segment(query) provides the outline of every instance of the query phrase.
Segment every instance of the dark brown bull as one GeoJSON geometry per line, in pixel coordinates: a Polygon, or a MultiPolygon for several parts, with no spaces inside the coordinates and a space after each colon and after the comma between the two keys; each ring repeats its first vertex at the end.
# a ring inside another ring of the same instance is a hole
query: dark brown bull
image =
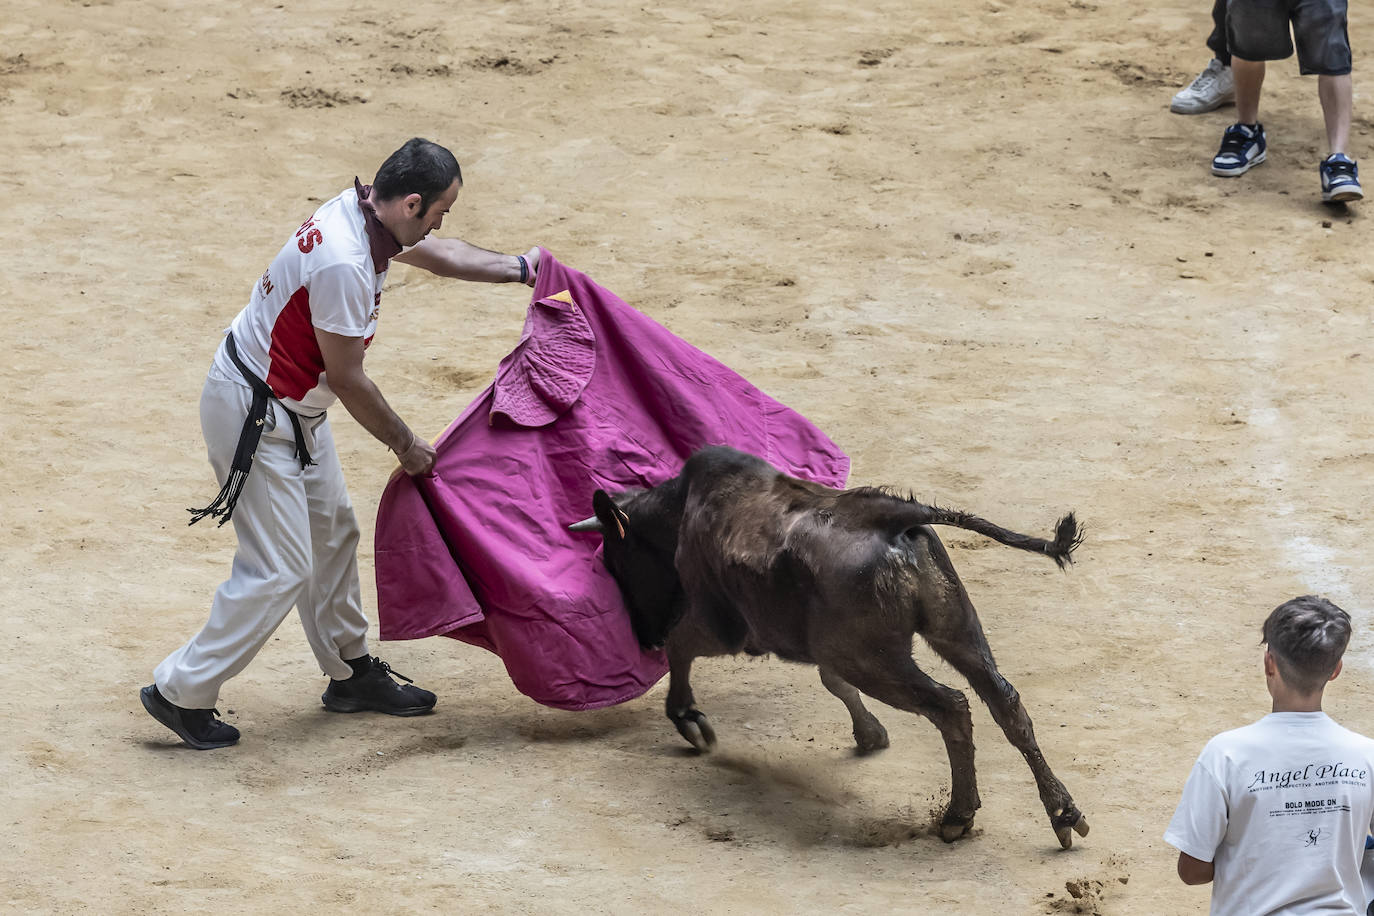
{"type": "Polygon", "coordinates": [[[1089,825],[1043,757],[1016,689],[1000,675],[973,606],[931,524],[970,529],[1006,545],[1049,555],[1062,569],[1082,537],[1072,513],[1059,521],[1054,542],[1016,534],[975,516],[927,505],[875,488],[837,490],[786,476],[760,459],[722,446],[693,454],[677,477],[654,488],[610,496],[599,489],[594,496],[595,517],[572,527],[603,532],[605,562],[622,590],[637,638],[646,647],[664,645],[671,668],[665,711],[680,732],[698,751],[707,752],[717,743],[714,732],[695,704],[688,676],[694,658],[747,652],[818,665],[821,683],[848,707],[859,752],[888,747],[887,731],[863,705],[860,694],[929,718],[941,732],[952,767],[951,799],[941,822],[941,837],[950,842],[968,832],[980,803],[975,774],[971,716],[965,695],[928,677],[912,659],[911,642],[916,633],[966,678],[1030,768],[1061,847],[1072,845],[1072,830],[1086,836],[1089,825]]]}

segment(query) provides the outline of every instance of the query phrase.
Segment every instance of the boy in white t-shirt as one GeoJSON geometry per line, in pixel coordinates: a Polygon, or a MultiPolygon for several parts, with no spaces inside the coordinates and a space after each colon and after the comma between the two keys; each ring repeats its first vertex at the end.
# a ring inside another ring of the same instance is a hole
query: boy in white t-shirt
{"type": "Polygon", "coordinates": [[[1211,916],[1264,916],[1268,914],[1365,914],[1369,901],[1359,874],[1367,837],[1374,820],[1374,741],[1341,727],[1321,711],[1324,686],[1339,675],[1351,631],[1349,615],[1326,599],[1305,595],[1278,606],[1263,623],[1263,665],[1273,712],[1254,724],[1217,735],[1205,747],[1194,766],[1164,839],[1180,851],[1177,870],[1187,885],[1212,883],[1211,916]]]}

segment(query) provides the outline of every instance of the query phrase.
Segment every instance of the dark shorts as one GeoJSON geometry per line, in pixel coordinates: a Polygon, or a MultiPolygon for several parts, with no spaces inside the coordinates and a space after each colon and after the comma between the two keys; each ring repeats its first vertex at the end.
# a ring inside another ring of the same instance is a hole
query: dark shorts
{"type": "Polygon", "coordinates": [[[1347,0],[1229,0],[1227,14],[1227,41],[1230,53],[1243,60],[1264,61],[1286,59],[1294,53],[1295,43],[1301,74],[1342,75],[1350,73],[1352,60],[1347,28],[1347,0]]]}

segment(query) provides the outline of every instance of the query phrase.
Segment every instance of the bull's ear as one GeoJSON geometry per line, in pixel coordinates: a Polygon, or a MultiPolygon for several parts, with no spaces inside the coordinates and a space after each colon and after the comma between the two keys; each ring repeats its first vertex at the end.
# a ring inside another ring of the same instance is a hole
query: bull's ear
{"type": "Polygon", "coordinates": [[[629,522],[628,516],[617,506],[609,495],[603,490],[597,489],[593,497],[593,506],[596,516],[602,525],[603,535],[608,538],[613,535],[619,540],[624,540],[629,522]]]}

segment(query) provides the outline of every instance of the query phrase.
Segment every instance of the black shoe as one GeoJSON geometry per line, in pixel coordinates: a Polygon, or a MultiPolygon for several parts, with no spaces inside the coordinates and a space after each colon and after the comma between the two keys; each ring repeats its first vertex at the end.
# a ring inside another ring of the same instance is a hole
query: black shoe
{"type": "Polygon", "coordinates": [[[214,709],[187,709],[172,704],[161,695],[155,683],[140,690],[140,695],[143,705],[150,715],[177,734],[187,745],[198,750],[214,749],[234,745],[240,738],[240,731],[218,719],[218,711],[214,709]]]}
{"type": "Polygon", "coordinates": [[[330,711],[348,713],[363,711],[375,711],[397,716],[414,716],[430,712],[436,704],[436,694],[411,685],[410,679],[392,670],[389,664],[376,657],[362,660],[370,664],[363,672],[343,681],[332,679],[322,698],[323,705],[330,711]],[[392,680],[392,676],[408,682],[403,686],[392,680]]]}

